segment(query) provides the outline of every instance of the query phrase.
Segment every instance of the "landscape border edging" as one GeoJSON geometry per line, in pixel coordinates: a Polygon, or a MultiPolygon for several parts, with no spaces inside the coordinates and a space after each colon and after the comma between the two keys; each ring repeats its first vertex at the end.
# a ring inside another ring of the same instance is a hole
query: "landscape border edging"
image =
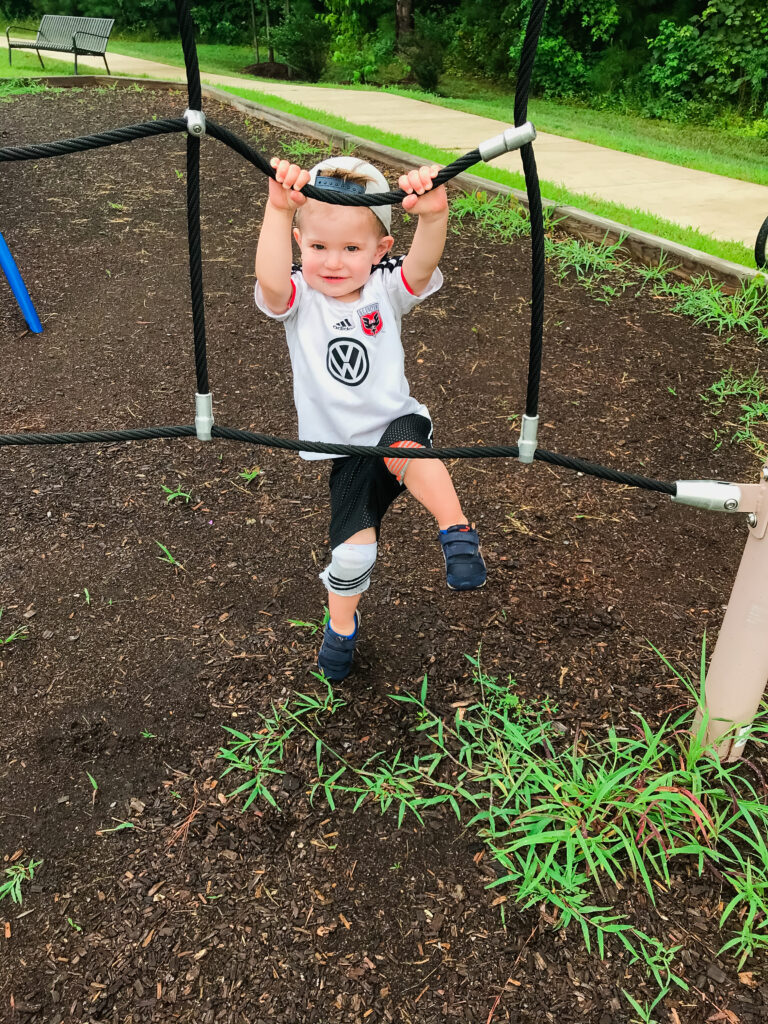
{"type": "MultiPolygon", "coordinates": [[[[558,227],[570,234],[595,242],[622,242],[621,248],[644,265],[656,265],[664,254],[678,265],[670,272],[687,279],[707,275],[733,289],[756,280],[768,281],[768,274],[703,252],[568,205],[562,205],[542,197],[542,207],[557,219],[558,227]]],[[[253,114],[273,125],[343,147],[351,145],[366,157],[399,167],[415,168],[423,164],[423,158],[366,139],[235,95],[223,89],[202,83],[203,96],[229,105],[243,112],[253,114]]],[[[79,75],[62,77],[42,76],[34,78],[64,88],[87,86],[122,85],[187,91],[185,82],[123,76],[79,75]]],[[[468,191],[482,190],[491,193],[511,195],[527,207],[528,199],[524,191],[468,173],[461,173],[451,180],[468,191]]]]}

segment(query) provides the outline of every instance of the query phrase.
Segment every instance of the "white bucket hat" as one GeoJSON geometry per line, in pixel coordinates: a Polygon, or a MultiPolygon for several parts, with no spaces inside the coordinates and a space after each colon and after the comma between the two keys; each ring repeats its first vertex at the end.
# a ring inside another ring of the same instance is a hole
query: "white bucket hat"
{"type": "MultiPolygon", "coordinates": [[[[350,156],[328,158],[315,165],[310,171],[310,184],[319,188],[328,188],[351,193],[358,192],[373,193],[390,191],[390,186],[381,172],[369,163],[359,158],[350,156]],[[324,178],[324,172],[340,169],[368,178],[364,188],[362,183],[348,182],[338,178],[324,178]]],[[[388,235],[391,229],[391,205],[369,207],[383,225],[388,235]]]]}

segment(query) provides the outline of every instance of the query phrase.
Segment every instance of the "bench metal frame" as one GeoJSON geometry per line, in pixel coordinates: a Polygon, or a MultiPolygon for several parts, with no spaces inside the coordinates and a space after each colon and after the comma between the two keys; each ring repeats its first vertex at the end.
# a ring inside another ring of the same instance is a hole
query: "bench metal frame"
{"type": "Polygon", "coordinates": [[[17,26],[9,25],[6,30],[6,36],[10,66],[12,62],[12,49],[34,49],[44,70],[44,65],[40,50],[73,53],[75,74],[78,75],[78,55],[102,56],[108,74],[110,74],[105,52],[111,31],[115,23],[114,19],[89,18],[60,15],[44,15],[41,20],[34,39],[11,39],[11,30],[22,31],[32,31],[17,26]]]}

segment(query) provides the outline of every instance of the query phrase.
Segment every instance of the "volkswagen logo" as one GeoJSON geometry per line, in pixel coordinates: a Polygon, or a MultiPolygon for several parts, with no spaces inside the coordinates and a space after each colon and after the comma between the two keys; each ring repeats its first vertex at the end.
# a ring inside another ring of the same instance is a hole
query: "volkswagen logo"
{"type": "Polygon", "coordinates": [[[336,380],[348,386],[357,386],[365,380],[369,371],[369,358],[365,346],[358,340],[347,338],[334,338],[328,344],[326,364],[329,374],[336,380]]]}

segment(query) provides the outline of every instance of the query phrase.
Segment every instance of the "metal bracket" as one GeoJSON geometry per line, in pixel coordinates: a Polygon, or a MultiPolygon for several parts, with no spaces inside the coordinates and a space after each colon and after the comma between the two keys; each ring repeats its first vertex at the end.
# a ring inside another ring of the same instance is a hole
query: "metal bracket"
{"type": "Polygon", "coordinates": [[[205,441],[210,441],[212,436],[211,429],[214,423],[214,419],[212,411],[212,395],[210,392],[206,394],[195,393],[195,406],[196,410],[195,421],[196,432],[198,440],[205,441]]]}
{"type": "Polygon", "coordinates": [[[672,501],[711,511],[747,514],[749,526],[758,537],[763,537],[768,529],[768,466],[764,466],[762,473],[762,481],[758,484],[736,484],[715,480],[698,480],[676,481],[676,494],[670,497],[672,501]]]}
{"type": "Polygon", "coordinates": [[[537,448],[538,416],[531,417],[524,413],[522,419],[521,430],[518,442],[518,461],[525,464],[531,464],[534,460],[534,454],[537,448]]]}
{"type": "Polygon", "coordinates": [[[504,153],[518,149],[527,144],[533,142],[536,137],[536,130],[531,122],[527,121],[523,125],[508,128],[504,132],[481,143],[478,147],[482,160],[488,162],[504,153]]]}
{"type": "Polygon", "coordinates": [[[183,115],[186,120],[188,133],[194,136],[203,136],[206,132],[206,121],[205,114],[201,111],[188,108],[183,115]]]}

